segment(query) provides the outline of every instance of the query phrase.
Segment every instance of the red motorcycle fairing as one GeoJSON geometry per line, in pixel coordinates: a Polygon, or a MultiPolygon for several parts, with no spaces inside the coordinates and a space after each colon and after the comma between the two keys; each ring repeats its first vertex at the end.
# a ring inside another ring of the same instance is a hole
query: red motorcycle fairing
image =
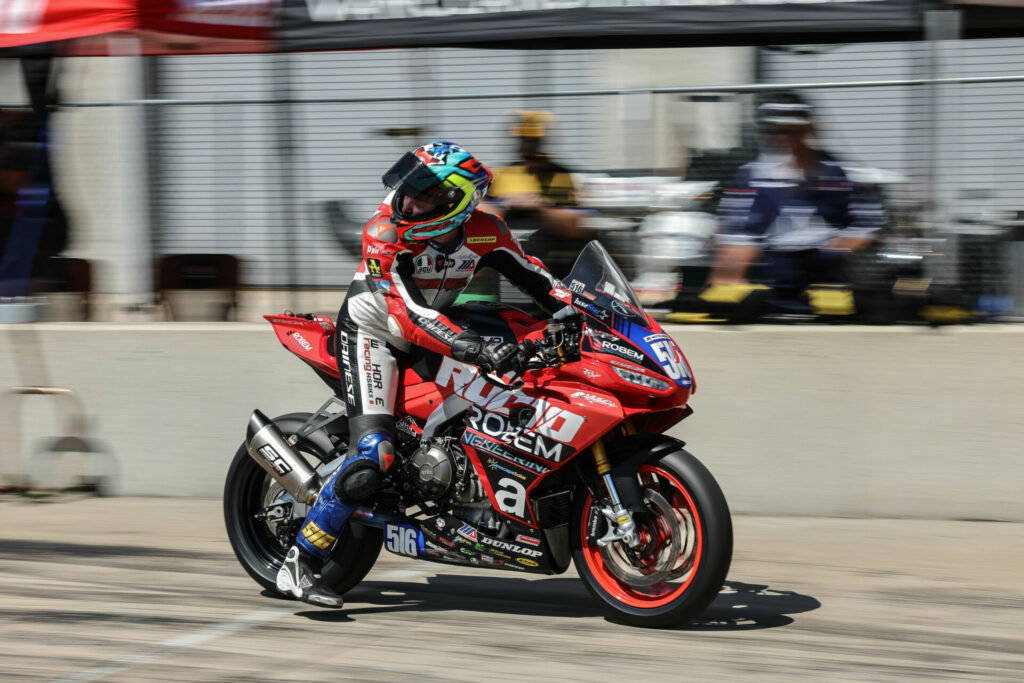
{"type": "Polygon", "coordinates": [[[442,362],[434,381],[444,396],[457,396],[471,403],[462,444],[495,510],[507,517],[533,528],[539,527],[532,507],[528,503],[533,493],[551,472],[560,468],[623,420],[625,416],[622,406],[614,395],[570,378],[562,379],[553,373],[527,373],[522,387],[514,390],[500,388],[485,379],[476,367],[446,357],[442,362]]]}
{"type": "Polygon", "coordinates": [[[284,347],[317,370],[325,373],[336,379],[340,378],[334,351],[335,326],[329,318],[323,316],[286,314],[264,315],[265,319],[272,324],[275,334],[284,347]]]}
{"type": "MultiPolygon", "coordinates": [[[[462,445],[495,511],[532,529],[540,527],[532,506],[528,504],[547,477],[631,415],[642,419],[642,431],[659,432],[688,414],[689,388],[673,385],[663,391],[626,382],[614,371],[613,365],[652,377],[658,377],[650,369],[612,354],[581,349],[581,359],[556,368],[525,372],[523,385],[515,390],[503,389],[486,380],[475,367],[444,356],[434,377],[426,379],[410,367],[402,367],[395,408],[396,420],[410,416],[423,423],[452,395],[471,403],[462,445]]],[[[333,350],[334,326],[327,317],[286,315],[266,316],[284,347],[315,368],[337,378],[338,372],[333,350]]],[[[544,324],[515,309],[500,313],[520,341],[536,335],[544,324]]]]}

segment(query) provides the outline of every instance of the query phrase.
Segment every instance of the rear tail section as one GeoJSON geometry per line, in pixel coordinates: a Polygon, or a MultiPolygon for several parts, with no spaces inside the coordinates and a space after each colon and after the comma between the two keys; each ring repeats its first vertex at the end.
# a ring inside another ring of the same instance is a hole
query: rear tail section
{"type": "Polygon", "coordinates": [[[263,317],[271,323],[278,338],[284,347],[302,359],[320,373],[323,373],[336,380],[340,378],[335,355],[335,326],[329,318],[310,314],[293,314],[287,313],[276,315],[267,315],[263,317]]]}

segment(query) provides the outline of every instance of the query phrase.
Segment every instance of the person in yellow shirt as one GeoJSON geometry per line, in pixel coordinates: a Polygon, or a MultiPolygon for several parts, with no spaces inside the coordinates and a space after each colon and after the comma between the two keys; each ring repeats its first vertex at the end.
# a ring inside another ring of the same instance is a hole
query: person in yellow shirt
{"type": "Polygon", "coordinates": [[[489,210],[504,217],[511,227],[518,231],[534,230],[528,239],[531,253],[538,253],[557,278],[567,274],[583,245],[593,237],[593,232],[582,224],[581,219],[586,213],[576,208],[576,189],[570,170],[551,157],[545,150],[548,130],[556,118],[551,112],[538,110],[522,110],[516,112],[517,119],[510,132],[517,142],[519,161],[509,166],[495,168],[494,179],[488,195],[489,210]]]}

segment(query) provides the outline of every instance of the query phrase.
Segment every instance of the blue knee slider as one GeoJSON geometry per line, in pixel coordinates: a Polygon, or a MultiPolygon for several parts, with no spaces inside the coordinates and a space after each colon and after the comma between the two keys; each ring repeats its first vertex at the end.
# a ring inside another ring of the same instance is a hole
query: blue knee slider
{"type": "Polygon", "coordinates": [[[334,484],[335,493],[340,500],[347,502],[362,502],[370,498],[379,491],[382,481],[382,475],[391,465],[394,459],[394,447],[390,436],[383,433],[374,433],[363,436],[358,442],[356,452],[344,462],[334,484]]]}

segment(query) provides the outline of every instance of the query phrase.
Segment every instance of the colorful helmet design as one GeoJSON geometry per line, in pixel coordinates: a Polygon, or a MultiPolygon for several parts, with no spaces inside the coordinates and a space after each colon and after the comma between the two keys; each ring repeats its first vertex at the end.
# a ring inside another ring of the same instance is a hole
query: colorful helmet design
{"type": "Polygon", "coordinates": [[[430,143],[404,155],[382,178],[385,185],[395,191],[392,202],[392,221],[398,229],[400,240],[427,240],[447,233],[459,227],[469,216],[483,198],[492,179],[492,173],[472,155],[453,143],[444,140],[430,143]]]}

